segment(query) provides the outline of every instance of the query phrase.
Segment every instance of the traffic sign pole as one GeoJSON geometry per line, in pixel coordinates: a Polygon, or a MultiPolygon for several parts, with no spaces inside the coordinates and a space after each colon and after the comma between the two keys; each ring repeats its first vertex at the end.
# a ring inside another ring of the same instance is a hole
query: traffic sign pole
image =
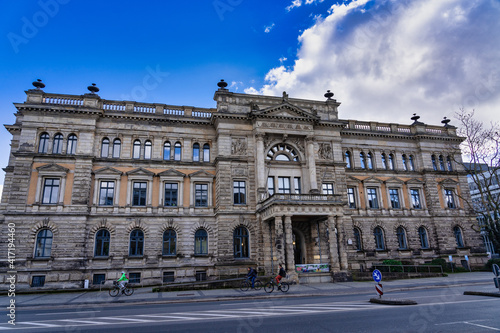
{"type": "Polygon", "coordinates": [[[375,288],[377,293],[379,297],[380,299],[383,294],[383,288],[382,284],[378,283],[379,284],[376,284],[375,288]]]}

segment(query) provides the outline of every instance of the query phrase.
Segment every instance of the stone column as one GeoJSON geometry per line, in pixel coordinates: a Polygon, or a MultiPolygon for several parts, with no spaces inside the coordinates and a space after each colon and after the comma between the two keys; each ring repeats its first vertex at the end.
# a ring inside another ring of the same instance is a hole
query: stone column
{"type": "Polygon", "coordinates": [[[264,155],[264,139],[262,134],[256,134],[256,164],[257,184],[258,194],[259,196],[258,201],[264,199],[260,196],[265,194],[266,190],[265,168],[264,155]]]}
{"type": "MultiPolygon", "coordinates": [[[[282,217],[280,215],[279,217],[275,217],[275,244],[276,252],[277,264],[284,264],[284,250],[285,243],[283,225],[282,217]]],[[[278,265],[275,266],[278,267],[278,265]]],[[[272,272],[275,273],[277,272],[272,272]]]]}
{"type": "Polygon", "coordinates": [[[336,223],[338,231],[338,246],[341,270],[347,270],[348,268],[347,254],[346,250],[345,237],[345,233],[343,217],[341,216],[336,216],[336,223]]]}
{"type": "Polygon", "coordinates": [[[286,270],[291,273],[293,271],[295,271],[295,267],[293,245],[293,238],[292,236],[293,234],[291,216],[286,214],[284,222],[285,234],[284,240],[285,238],[285,245],[284,243],[286,254],[286,270]]]}
{"type": "Polygon", "coordinates": [[[337,236],[335,232],[336,229],[335,218],[334,216],[329,216],[328,218],[329,240],[329,245],[330,261],[331,271],[334,272],[338,272],[340,269],[338,251],[337,236]]]}
{"type": "Polygon", "coordinates": [[[314,141],[312,137],[308,137],[306,138],[307,146],[307,157],[309,173],[310,191],[310,193],[319,193],[317,182],[316,172],[316,168],[314,150],[314,141]]]}

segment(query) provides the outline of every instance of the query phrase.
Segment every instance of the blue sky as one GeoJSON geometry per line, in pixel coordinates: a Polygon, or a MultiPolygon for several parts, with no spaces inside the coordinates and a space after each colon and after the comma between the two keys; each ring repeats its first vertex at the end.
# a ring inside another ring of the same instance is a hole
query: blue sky
{"type": "MultiPolygon", "coordinates": [[[[3,83],[0,92],[0,109],[3,124],[13,124],[15,109],[12,103],[25,101],[25,90],[30,89],[32,80],[41,79],[46,85],[45,92],[73,94],[83,94],[90,83],[97,83],[102,98],[205,107],[214,107],[213,94],[220,79],[227,80],[231,91],[275,95],[280,95],[284,89],[293,97],[323,100],[326,89],[331,89],[342,104],[339,110],[340,118],[404,123],[409,124],[411,115],[415,112],[422,116],[422,122],[439,125],[443,115],[451,118],[460,106],[476,109],[476,115],[485,122],[498,120],[500,95],[500,0],[360,0],[339,2],[323,0],[252,1],[248,0],[150,1],[113,1],[41,0],[4,2],[0,27],[0,73],[3,83]]],[[[4,129],[0,131],[0,166],[7,166],[11,135],[4,129]]]]}

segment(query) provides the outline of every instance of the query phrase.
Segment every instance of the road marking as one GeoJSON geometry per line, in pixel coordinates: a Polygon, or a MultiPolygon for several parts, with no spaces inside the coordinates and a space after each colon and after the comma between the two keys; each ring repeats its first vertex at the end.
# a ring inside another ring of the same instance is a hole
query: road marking
{"type": "MultiPolygon", "coordinates": [[[[458,321],[460,322],[455,322],[443,323],[435,324],[436,326],[441,325],[447,325],[462,324],[466,324],[475,326],[492,330],[496,331],[500,331],[500,329],[488,326],[477,324],[474,323],[469,321],[458,321]]],[[[485,320],[480,320],[483,321],[485,320]]]]}
{"type": "Polygon", "coordinates": [[[224,314],[220,314],[204,313],[197,313],[197,315],[213,316],[234,318],[238,318],[240,316],[234,315],[224,314]]]}
{"type": "Polygon", "coordinates": [[[86,313],[93,313],[102,312],[99,310],[95,311],[86,311],[72,312],[68,312],[52,313],[48,313],[34,314],[38,316],[51,315],[60,315],[69,314],[86,313]]]}
{"type": "MultiPolygon", "coordinates": [[[[108,325],[112,323],[104,322],[92,321],[88,320],[70,319],[58,319],[57,321],[69,322],[73,323],[76,322],[85,324],[96,325],[108,325]]],[[[114,322],[113,324],[115,324],[114,322]]]]}
{"type": "Polygon", "coordinates": [[[164,318],[177,319],[194,320],[199,320],[203,318],[198,318],[186,316],[182,316],[166,315],[136,315],[138,316],[151,317],[164,318]]]}

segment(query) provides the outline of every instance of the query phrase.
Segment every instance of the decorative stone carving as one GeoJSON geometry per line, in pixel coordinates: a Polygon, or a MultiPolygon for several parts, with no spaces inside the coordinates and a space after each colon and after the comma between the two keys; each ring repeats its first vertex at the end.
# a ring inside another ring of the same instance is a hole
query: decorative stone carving
{"type": "Polygon", "coordinates": [[[234,155],[245,155],[247,152],[247,143],[245,138],[233,138],[232,140],[231,153],[234,155]]]}
{"type": "Polygon", "coordinates": [[[322,159],[333,159],[333,151],[330,143],[320,143],[319,146],[319,157],[322,159]]]}

